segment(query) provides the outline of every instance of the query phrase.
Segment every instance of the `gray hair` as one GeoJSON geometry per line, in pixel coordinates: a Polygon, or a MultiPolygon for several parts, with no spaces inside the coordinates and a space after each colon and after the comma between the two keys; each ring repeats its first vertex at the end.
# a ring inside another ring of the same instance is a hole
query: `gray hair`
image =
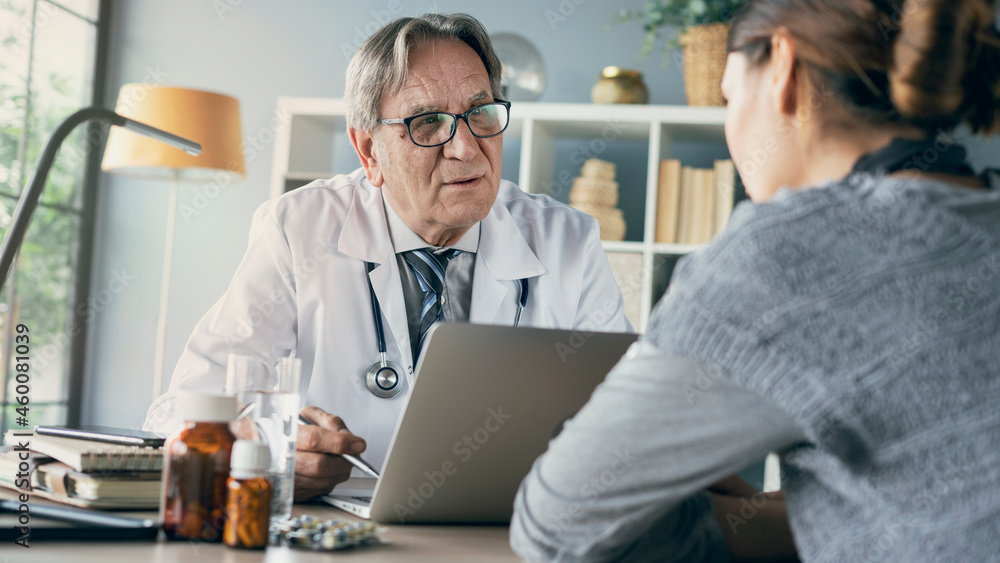
{"type": "Polygon", "coordinates": [[[415,18],[401,18],[385,25],[365,41],[352,58],[347,69],[345,93],[348,127],[364,131],[372,131],[378,124],[380,104],[383,96],[392,94],[402,88],[407,76],[410,49],[416,45],[438,39],[458,39],[470,46],[479,56],[486,69],[493,97],[497,99],[501,97],[501,64],[493,49],[488,33],[479,21],[466,14],[426,14],[415,18]]]}

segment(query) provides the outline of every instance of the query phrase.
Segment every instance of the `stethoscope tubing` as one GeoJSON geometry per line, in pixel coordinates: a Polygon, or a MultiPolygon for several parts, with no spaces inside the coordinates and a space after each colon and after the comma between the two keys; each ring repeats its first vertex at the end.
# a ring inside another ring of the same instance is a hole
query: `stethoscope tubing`
{"type": "MultiPolygon", "coordinates": [[[[373,365],[366,374],[366,381],[370,391],[377,396],[383,398],[389,398],[397,394],[400,378],[394,367],[396,363],[387,361],[387,347],[382,318],[381,308],[369,274],[376,268],[374,263],[365,261],[367,272],[366,279],[369,289],[380,360],[373,365]],[[391,389],[374,388],[375,374],[383,370],[392,371],[395,376],[395,382],[391,389]]],[[[523,311],[526,305],[529,293],[529,286],[527,277],[519,280],[520,291],[518,307],[513,324],[514,328],[518,326],[523,311]]]]}
{"type": "Polygon", "coordinates": [[[375,291],[371,281],[370,275],[375,266],[373,262],[366,262],[368,276],[366,276],[370,293],[371,302],[378,345],[378,352],[384,356],[386,352],[386,340],[384,334],[381,311],[375,291]]]}

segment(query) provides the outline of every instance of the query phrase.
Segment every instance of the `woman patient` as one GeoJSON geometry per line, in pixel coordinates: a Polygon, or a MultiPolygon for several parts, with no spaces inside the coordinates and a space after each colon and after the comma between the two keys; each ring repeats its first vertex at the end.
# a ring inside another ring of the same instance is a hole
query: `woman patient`
{"type": "Polygon", "coordinates": [[[1000,188],[998,172],[975,174],[950,132],[960,124],[985,134],[1000,128],[1000,48],[993,0],[750,0],[733,20],[723,91],[728,100],[725,130],[730,151],[753,202],[737,207],[725,231],[706,247],[682,260],[641,341],[635,344],[525,478],[516,500],[510,540],[516,551],[528,560],[724,561],[728,560],[879,561],[988,561],[1000,554],[1000,188]],[[756,493],[731,475],[772,451],[781,454],[781,494],[756,493]]]}

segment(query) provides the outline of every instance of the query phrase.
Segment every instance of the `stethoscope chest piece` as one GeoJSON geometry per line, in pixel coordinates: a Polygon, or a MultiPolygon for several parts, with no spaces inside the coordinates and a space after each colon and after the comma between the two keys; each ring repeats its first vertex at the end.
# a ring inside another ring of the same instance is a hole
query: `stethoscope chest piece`
{"type": "MultiPolygon", "coordinates": [[[[402,387],[401,375],[404,371],[397,363],[387,360],[385,332],[382,323],[382,312],[374,288],[371,283],[370,275],[374,268],[374,263],[366,262],[366,268],[369,274],[366,278],[369,288],[374,322],[380,360],[373,364],[366,373],[366,384],[369,390],[376,396],[380,398],[390,398],[396,396],[400,391],[402,387]]],[[[521,314],[525,307],[527,301],[529,288],[527,279],[521,279],[519,303],[514,322],[516,328],[519,324],[521,314]]]]}
{"type": "Polygon", "coordinates": [[[402,368],[394,362],[388,361],[380,361],[373,364],[366,373],[366,383],[369,390],[378,397],[383,398],[389,398],[393,397],[399,393],[402,387],[400,374],[402,373],[402,368]]]}

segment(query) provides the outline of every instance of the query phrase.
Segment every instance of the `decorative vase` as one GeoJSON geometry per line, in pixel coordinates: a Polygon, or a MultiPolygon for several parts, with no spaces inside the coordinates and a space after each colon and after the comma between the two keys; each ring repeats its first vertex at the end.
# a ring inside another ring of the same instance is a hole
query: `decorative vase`
{"type": "Polygon", "coordinates": [[[593,87],[591,93],[592,102],[600,104],[622,103],[637,104],[644,104],[648,102],[648,90],[642,80],[641,73],[635,70],[623,69],[614,66],[604,67],[600,78],[593,87]]]}
{"type": "Polygon", "coordinates": [[[724,106],[724,101],[721,89],[721,83],[727,59],[727,42],[730,26],[722,23],[694,26],[679,36],[683,49],[685,90],[688,106],[724,106]]]}

